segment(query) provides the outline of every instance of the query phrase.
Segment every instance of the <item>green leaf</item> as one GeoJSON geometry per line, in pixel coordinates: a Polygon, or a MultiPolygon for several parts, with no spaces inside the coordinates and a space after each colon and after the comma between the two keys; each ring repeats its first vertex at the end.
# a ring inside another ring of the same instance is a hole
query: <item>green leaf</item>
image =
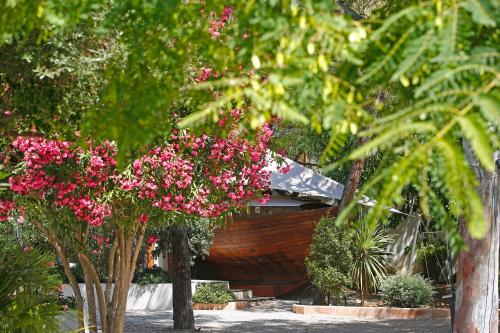
{"type": "Polygon", "coordinates": [[[401,47],[407,40],[414,30],[414,27],[410,27],[399,39],[381,61],[375,62],[374,65],[370,66],[367,73],[360,77],[357,81],[359,84],[364,82],[376,74],[380,74],[382,69],[389,63],[392,61],[397,54],[397,52],[401,47]]]}
{"type": "Polygon", "coordinates": [[[468,203],[470,211],[469,218],[467,221],[468,230],[472,238],[479,239],[484,237],[488,229],[488,224],[485,219],[484,214],[484,207],[481,199],[476,191],[470,191],[468,198],[468,203]]]}
{"type": "Polygon", "coordinates": [[[0,172],[0,180],[2,180],[10,176],[12,174],[5,172],[0,172]]]}
{"type": "Polygon", "coordinates": [[[487,230],[487,224],[485,220],[483,204],[476,189],[477,184],[475,176],[470,167],[468,167],[465,157],[462,153],[462,149],[456,145],[444,139],[437,139],[435,147],[437,148],[443,158],[443,163],[435,166],[443,169],[445,176],[443,180],[446,187],[449,202],[454,204],[450,205],[450,209],[456,218],[463,217],[467,222],[469,232],[473,238],[483,238],[487,230]]]}
{"type": "Polygon", "coordinates": [[[391,28],[393,24],[397,22],[401,19],[407,16],[414,16],[420,13],[420,12],[424,10],[419,6],[418,5],[416,6],[412,6],[398,12],[398,13],[391,16],[387,19],[384,21],[383,25],[372,34],[371,39],[372,40],[377,40],[381,38],[387,30],[391,28]]]}
{"type": "Polygon", "coordinates": [[[411,49],[411,46],[416,46],[416,48],[411,50],[411,52],[407,52],[407,56],[400,64],[395,73],[391,76],[391,81],[395,81],[399,79],[399,77],[406,73],[417,61],[424,51],[426,51],[432,39],[431,37],[433,36],[434,30],[431,29],[421,37],[413,40],[414,41],[409,42],[407,47],[411,49]]]}
{"type": "Polygon", "coordinates": [[[468,63],[452,69],[446,68],[439,70],[435,72],[424,81],[420,87],[415,90],[415,97],[420,97],[426,92],[445,81],[454,82],[456,78],[459,74],[464,72],[471,71],[479,73],[489,72],[493,74],[498,73],[494,67],[481,64],[471,63],[468,63]]]}
{"type": "Polygon", "coordinates": [[[471,13],[474,21],[480,24],[493,27],[497,25],[494,16],[492,15],[495,12],[488,0],[468,0],[464,3],[463,7],[471,13]]]}
{"type": "Polygon", "coordinates": [[[454,55],[457,43],[459,12],[458,7],[453,7],[451,10],[451,15],[448,16],[443,29],[441,33],[440,54],[441,57],[454,55]]]}
{"type": "Polygon", "coordinates": [[[500,126],[500,99],[498,95],[492,94],[483,94],[478,96],[474,99],[474,103],[478,106],[480,111],[484,118],[488,120],[497,126],[500,126]]]}
{"type": "Polygon", "coordinates": [[[308,118],[284,102],[282,101],[281,101],[274,104],[272,110],[273,114],[274,114],[283,119],[286,120],[294,122],[298,122],[304,124],[308,124],[309,120],[308,118]]]}
{"type": "Polygon", "coordinates": [[[415,133],[432,133],[436,131],[435,126],[430,123],[422,122],[416,122],[418,123],[402,124],[404,125],[393,126],[388,130],[378,135],[373,139],[367,143],[355,150],[349,155],[349,159],[357,159],[361,158],[365,156],[374,150],[392,145],[398,141],[402,139],[415,133]]]}
{"type": "Polygon", "coordinates": [[[485,169],[492,172],[495,168],[493,157],[493,152],[488,135],[488,131],[481,123],[476,120],[469,117],[463,116],[459,116],[457,119],[460,125],[465,136],[470,143],[473,149],[475,154],[485,169]]]}

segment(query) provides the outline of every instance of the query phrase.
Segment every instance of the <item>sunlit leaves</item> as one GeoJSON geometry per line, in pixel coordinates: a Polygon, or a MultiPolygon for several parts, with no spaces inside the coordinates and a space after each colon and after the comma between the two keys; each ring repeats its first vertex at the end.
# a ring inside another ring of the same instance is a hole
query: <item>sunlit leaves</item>
{"type": "Polygon", "coordinates": [[[480,107],[479,108],[483,117],[500,128],[500,99],[498,94],[494,94],[490,93],[491,94],[484,94],[477,96],[474,100],[475,104],[480,107]]]}
{"type": "Polygon", "coordinates": [[[493,159],[493,149],[490,143],[487,130],[480,120],[465,116],[458,116],[457,119],[464,134],[467,139],[470,143],[477,157],[481,163],[488,171],[492,171],[496,168],[493,159]]]}
{"type": "Polygon", "coordinates": [[[465,8],[471,12],[473,18],[477,23],[482,24],[488,26],[496,26],[495,16],[495,10],[498,11],[500,6],[496,1],[482,0],[468,0],[463,3],[464,8],[465,8]]]}

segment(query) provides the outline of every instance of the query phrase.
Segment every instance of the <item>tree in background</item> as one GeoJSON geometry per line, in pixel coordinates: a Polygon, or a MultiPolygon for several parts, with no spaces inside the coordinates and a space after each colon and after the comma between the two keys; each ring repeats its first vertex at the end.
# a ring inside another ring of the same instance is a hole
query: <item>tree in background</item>
{"type": "MultiPolygon", "coordinates": [[[[214,231],[217,227],[217,221],[207,218],[199,218],[197,219],[193,217],[189,224],[187,225],[188,241],[190,257],[190,265],[193,266],[197,258],[205,258],[208,254],[213,243],[214,231]]],[[[170,226],[162,226],[157,228],[150,228],[147,232],[146,237],[150,235],[155,235],[159,238],[153,251],[153,255],[156,257],[167,255],[171,251],[170,246],[170,226]]]]}

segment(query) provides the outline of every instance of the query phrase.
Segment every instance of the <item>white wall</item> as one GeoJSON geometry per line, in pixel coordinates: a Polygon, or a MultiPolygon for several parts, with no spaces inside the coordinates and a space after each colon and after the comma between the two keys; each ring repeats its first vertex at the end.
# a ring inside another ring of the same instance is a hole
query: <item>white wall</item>
{"type": "MultiPolygon", "coordinates": [[[[172,283],[143,285],[133,283],[130,287],[128,293],[127,306],[127,310],[170,310],[173,308],[172,303],[172,283]]],[[[226,284],[228,289],[230,284],[226,281],[204,280],[192,280],[191,285],[193,295],[196,290],[197,285],[200,283],[217,282],[226,284]]],[[[63,292],[65,296],[73,296],[74,294],[73,290],[70,285],[65,285],[63,292]]],[[[83,297],[86,298],[86,288],[84,283],[79,285],[83,297]]],[[[102,284],[103,290],[106,284],[102,284]]]]}

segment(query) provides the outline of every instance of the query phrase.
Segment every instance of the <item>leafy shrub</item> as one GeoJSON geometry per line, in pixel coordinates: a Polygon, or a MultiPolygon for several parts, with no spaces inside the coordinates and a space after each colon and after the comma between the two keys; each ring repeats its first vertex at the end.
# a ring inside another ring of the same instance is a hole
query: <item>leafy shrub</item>
{"type": "Polygon", "coordinates": [[[198,286],[194,295],[193,296],[193,303],[216,304],[225,304],[236,299],[235,295],[229,290],[227,288],[225,284],[221,283],[206,283],[198,285],[198,286]]]}
{"type": "Polygon", "coordinates": [[[343,229],[336,226],[334,220],[330,217],[323,217],[316,225],[310,249],[310,253],[305,261],[307,270],[313,284],[321,291],[326,294],[329,294],[334,303],[338,303],[345,297],[346,287],[349,283],[349,277],[353,261],[351,250],[352,243],[350,237],[343,229]]]}
{"type": "Polygon", "coordinates": [[[152,284],[167,283],[171,282],[170,276],[169,276],[168,272],[159,267],[155,265],[151,268],[147,268],[139,267],[136,269],[134,282],[143,285],[152,284]]]}
{"type": "Polygon", "coordinates": [[[430,281],[417,274],[415,275],[398,274],[390,277],[381,283],[381,292],[384,303],[390,306],[408,308],[414,308],[430,304],[432,300],[433,288],[430,281]]]}
{"type": "Polygon", "coordinates": [[[60,313],[60,309],[57,303],[57,290],[62,282],[51,271],[54,264],[50,255],[34,250],[9,249],[0,253],[0,333],[15,332],[28,332],[37,333],[59,331],[59,321],[57,317],[60,313]]]}
{"type": "Polygon", "coordinates": [[[57,303],[63,311],[64,310],[73,309],[77,309],[77,305],[76,298],[75,296],[63,296],[65,295],[61,292],[60,291],[58,298],[57,303]]]}

